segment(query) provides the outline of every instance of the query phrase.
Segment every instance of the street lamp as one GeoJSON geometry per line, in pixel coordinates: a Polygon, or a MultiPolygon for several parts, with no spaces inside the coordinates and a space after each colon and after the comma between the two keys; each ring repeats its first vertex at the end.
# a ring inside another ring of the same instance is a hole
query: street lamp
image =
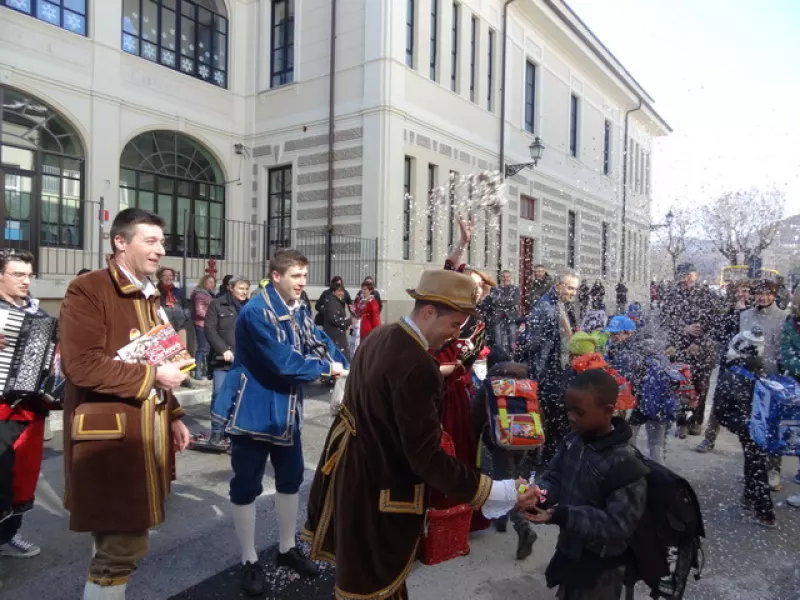
{"type": "Polygon", "coordinates": [[[532,168],[536,167],[543,154],[545,147],[538,135],[530,145],[529,149],[532,162],[516,164],[509,164],[505,165],[505,177],[511,177],[515,175],[525,168],[532,168]]]}
{"type": "Polygon", "coordinates": [[[662,228],[666,227],[667,228],[671,227],[672,223],[674,219],[674,213],[670,210],[665,216],[665,222],[662,224],[650,224],[650,231],[655,231],[662,228]]]}

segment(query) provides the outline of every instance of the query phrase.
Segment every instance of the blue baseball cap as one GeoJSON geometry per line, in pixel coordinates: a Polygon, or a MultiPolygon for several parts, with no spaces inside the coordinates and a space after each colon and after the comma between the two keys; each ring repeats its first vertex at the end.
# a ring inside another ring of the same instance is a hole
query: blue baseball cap
{"type": "Polygon", "coordinates": [[[641,304],[637,302],[630,304],[625,315],[632,319],[639,319],[643,316],[641,304]]]}
{"type": "Polygon", "coordinates": [[[632,319],[626,316],[614,316],[611,320],[606,330],[607,333],[611,333],[632,332],[636,330],[636,326],[632,319]]]}

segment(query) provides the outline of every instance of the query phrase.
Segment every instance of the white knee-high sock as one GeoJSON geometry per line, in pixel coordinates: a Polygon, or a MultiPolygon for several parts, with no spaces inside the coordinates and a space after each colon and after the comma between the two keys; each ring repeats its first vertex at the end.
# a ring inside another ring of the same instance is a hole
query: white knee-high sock
{"type": "Polygon", "coordinates": [[[295,539],[296,527],[299,505],[299,494],[286,494],[276,493],[275,498],[275,506],[278,519],[279,537],[279,553],[285,553],[295,546],[295,539]]]}
{"type": "Polygon", "coordinates": [[[127,584],[112,586],[101,586],[92,582],[87,582],[84,589],[83,600],[125,600],[125,597],[127,584]]]}
{"type": "Polygon", "coordinates": [[[242,565],[248,562],[255,563],[258,559],[254,543],[255,535],[255,530],[256,510],[255,503],[244,505],[231,504],[236,534],[240,544],[242,565]]]}

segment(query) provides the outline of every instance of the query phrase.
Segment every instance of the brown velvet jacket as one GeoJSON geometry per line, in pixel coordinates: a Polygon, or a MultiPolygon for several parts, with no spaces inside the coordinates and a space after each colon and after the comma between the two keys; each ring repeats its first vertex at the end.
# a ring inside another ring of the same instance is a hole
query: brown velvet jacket
{"type": "Polygon", "coordinates": [[[362,344],[351,366],[342,409],[331,427],[310,494],[304,538],[312,543],[311,558],[336,561],[336,592],[338,599],[386,599],[401,589],[415,559],[417,547],[423,530],[430,486],[477,509],[484,504],[491,489],[491,480],[443,451],[440,446],[442,429],[438,409],[442,396],[442,380],[437,363],[412,329],[403,321],[375,329],[362,344]]]}
{"type": "Polygon", "coordinates": [[[159,301],[158,293],[148,299],[119,269],[114,259],[109,258],[108,269],[94,271],[72,280],[60,310],[60,338],[62,363],[67,380],[64,411],[65,434],[64,447],[66,488],[64,505],[70,512],[71,530],[111,533],[140,532],[163,522],[166,498],[174,472],[174,455],[172,448],[171,421],[183,415],[174,395],[154,391],[155,369],[145,365],[127,364],[113,359],[117,351],[137,335],[162,322],[158,315],[159,301]]]}

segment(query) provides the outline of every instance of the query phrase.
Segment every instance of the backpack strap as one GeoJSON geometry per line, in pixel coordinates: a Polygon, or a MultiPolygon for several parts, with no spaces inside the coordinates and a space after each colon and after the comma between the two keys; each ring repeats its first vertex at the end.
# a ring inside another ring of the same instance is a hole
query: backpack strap
{"type": "Polygon", "coordinates": [[[636,455],[617,464],[610,471],[605,474],[603,484],[604,490],[607,495],[640,479],[647,476],[650,472],[649,468],[646,464],[640,452],[634,448],[636,455]]]}
{"type": "Polygon", "coordinates": [[[498,416],[500,420],[501,427],[506,430],[510,427],[510,423],[508,413],[507,404],[507,400],[505,396],[497,396],[496,401],[498,409],[498,416]]]}

